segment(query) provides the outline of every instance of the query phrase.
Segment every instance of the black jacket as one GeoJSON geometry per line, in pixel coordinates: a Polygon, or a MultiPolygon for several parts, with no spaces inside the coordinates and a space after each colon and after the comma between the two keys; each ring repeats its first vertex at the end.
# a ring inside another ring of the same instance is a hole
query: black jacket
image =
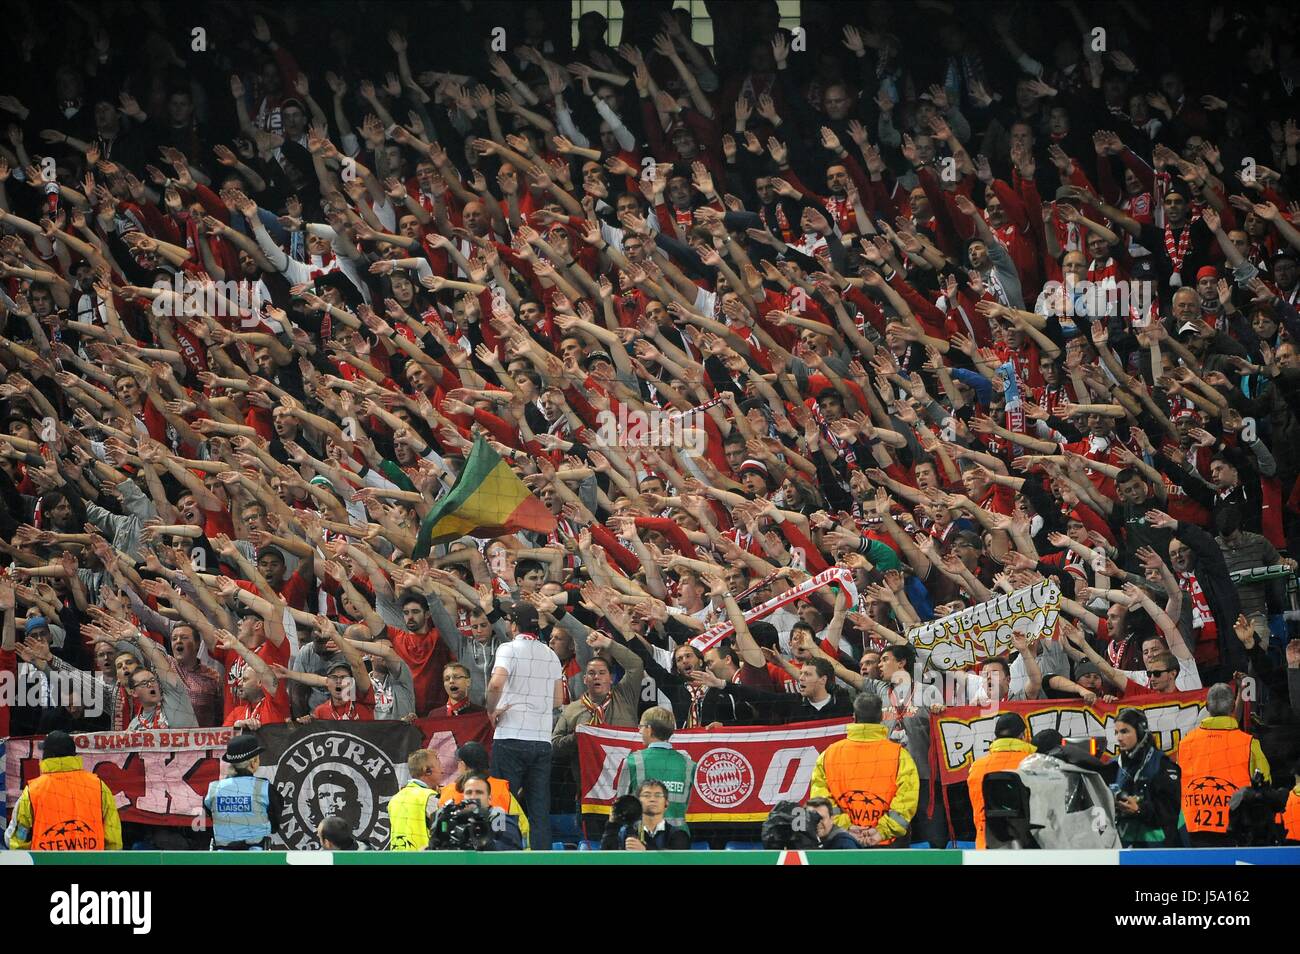
{"type": "Polygon", "coordinates": [[[839,687],[832,688],[830,701],[819,710],[810,705],[802,695],[782,692],[772,693],[735,683],[729,683],[718,692],[751,703],[757,709],[762,722],[766,724],[782,724],[828,720],[851,716],[854,711],[849,694],[839,687]]]}
{"type": "Polygon", "coordinates": [[[1221,666],[1228,673],[1248,671],[1248,659],[1240,641],[1235,637],[1234,624],[1241,611],[1240,599],[1235,583],[1231,580],[1227,566],[1218,543],[1210,534],[1193,524],[1180,521],[1173,535],[1194,552],[1196,557],[1194,571],[1216,623],[1218,634],[1221,666]]]}
{"type": "MultiPolygon", "coordinates": [[[[659,664],[652,653],[641,640],[632,639],[626,645],[641,658],[645,666],[645,673],[655,682],[655,687],[669,698],[678,728],[685,728],[688,722],[691,703],[691,695],[684,678],[675,671],[670,671],[659,664]]],[[[709,688],[703,697],[699,717],[699,726],[707,726],[716,722],[725,725],[744,725],[757,724],[760,720],[760,713],[750,703],[736,696],[729,696],[722,690],[709,688]]]]}
{"type": "Polygon", "coordinates": [[[1158,750],[1151,752],[1149,739],[1141,748],[1138,761],[1148,755],[1160,762],[1152,775],[1142,779],[1127,777],[1125,784],[1118,786],[1116,797],[1137,796],[1140,809],[1136,815],[1120,815],[1116,809],[1123,847],[1186,847],[1185,832],[1180,824],[1181,800],[1181,769],[1168,755],[1158,750]],[[1163,841],[1148,841],[1140,835],[1163,831],[1163,841]]]}
{"type": "Polygon", "coordinates": [[[666,825],[655,836],[647,836],[642,829],[642,823],[639,821],[632,825],[608,826],[603,833],[600,850],[625,850],[625,841],[627,837],[639,837],[649,850],[689,850],[691,846],[691,837],[686,830],[678,826],[666,825]]]}

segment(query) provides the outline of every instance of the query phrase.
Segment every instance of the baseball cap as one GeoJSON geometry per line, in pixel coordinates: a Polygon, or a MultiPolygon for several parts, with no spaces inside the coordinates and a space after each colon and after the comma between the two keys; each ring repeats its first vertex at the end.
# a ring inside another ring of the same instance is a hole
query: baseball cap
{"type": "Polygon", "coordinates": [[[531,603],[520,602],[515,604],[511,612],[511,618],[521,632],[535,633],[538,627],[538,611],[531,603]]]}

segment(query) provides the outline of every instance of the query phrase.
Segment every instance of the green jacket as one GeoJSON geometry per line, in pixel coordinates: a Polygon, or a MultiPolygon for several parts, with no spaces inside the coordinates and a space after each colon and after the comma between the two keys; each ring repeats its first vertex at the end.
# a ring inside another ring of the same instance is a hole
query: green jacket
{"type": "Polygon", "coordinates": [[[686,754],[674,749],[669,742],[656,741],[644,749],[630,754],[620,768],[616,792],[618,796],[636,793],[638,787],[643,781],[651,779],[663,782],[668,789],[669,803],[664,819],[671,825],[685,826],[687,806],[694,784],[696,765],[686,754]]]}

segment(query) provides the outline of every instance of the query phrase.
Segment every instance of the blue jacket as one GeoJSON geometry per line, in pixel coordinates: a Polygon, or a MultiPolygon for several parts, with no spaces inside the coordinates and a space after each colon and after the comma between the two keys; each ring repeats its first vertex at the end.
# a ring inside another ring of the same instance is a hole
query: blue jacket
{"type": "Polygon", "coordinates": [[[273,831],[271,804],[271,782],[258,776],[240,774],[211,783],[204,799],[204,808],[212,819],[214,847],[219,849],[234,843],[260,847],[273,831]]]}

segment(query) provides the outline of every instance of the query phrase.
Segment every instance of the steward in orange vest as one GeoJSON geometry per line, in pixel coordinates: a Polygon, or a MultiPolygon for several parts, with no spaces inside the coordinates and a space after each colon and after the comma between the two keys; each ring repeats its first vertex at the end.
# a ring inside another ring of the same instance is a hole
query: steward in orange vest
{"type": "Polygon", "coordinates": [[[882,704],[880,697],[873,693],[862,693],[854,701],[855,723],[847,727],[847,738],[833,743],[818,758],[811,782],[810,798],[831,798],[844,813],[835,817],[837,826],[867,830],[855,836],[864,847],[889,846],[902,838],[904,845],[917,808],[920,790],[919,777],[915,763],[906,749],[888,738],[889,729],[881,724],[882,704]]]}
{"type": "Polygon", "coordinates": [[[1280,820],[1285,828],[1285,837],[1288,843],[1300,844],[1300,779],[1290,793],[1280,820]]]}
{"type": "Polygon", "coordinates": [[[1037,751],[1034,745],[1025,740],[1026,724],[1020,715],[1008,712],[999,716],[995,723],[994,731],[995,739],[991,744],[988,754],[974,762],[969,771],[967,781],[976,833],[976,848],[983,849],[987,848],[983,784],[985,776],[991,772],[1014,771],[1024,759],[1037,751]]]}
{"type": "Polygon", "coordinates": [[[1216,683],[1207,694],[1207,717],[1181,741],[1174,755],[1182,771],[1182,810],[1192,846],[1228,843],[1229,804],[1234,793],[1240,788],[1249,787],[1254,774],[1261,773],[1266,781],[1271,781],[1270,767],[1256,738],[1239,729],[1236,719],[1230,715],[1236,700],[1230,687],[1216,683]]]}
{"type": "Polygon", "coordinates": [[[15,829],[9,845],[13,849],[50,850],[122,850],[122,841],[120,820],[113,795],[107,786],[92,773],[84,770],[82,760],[77,755],[74,741],[66,732],[54,731],[44,741],[40,775],[29,782],[20,797],[15,814],[15,829]]]}

